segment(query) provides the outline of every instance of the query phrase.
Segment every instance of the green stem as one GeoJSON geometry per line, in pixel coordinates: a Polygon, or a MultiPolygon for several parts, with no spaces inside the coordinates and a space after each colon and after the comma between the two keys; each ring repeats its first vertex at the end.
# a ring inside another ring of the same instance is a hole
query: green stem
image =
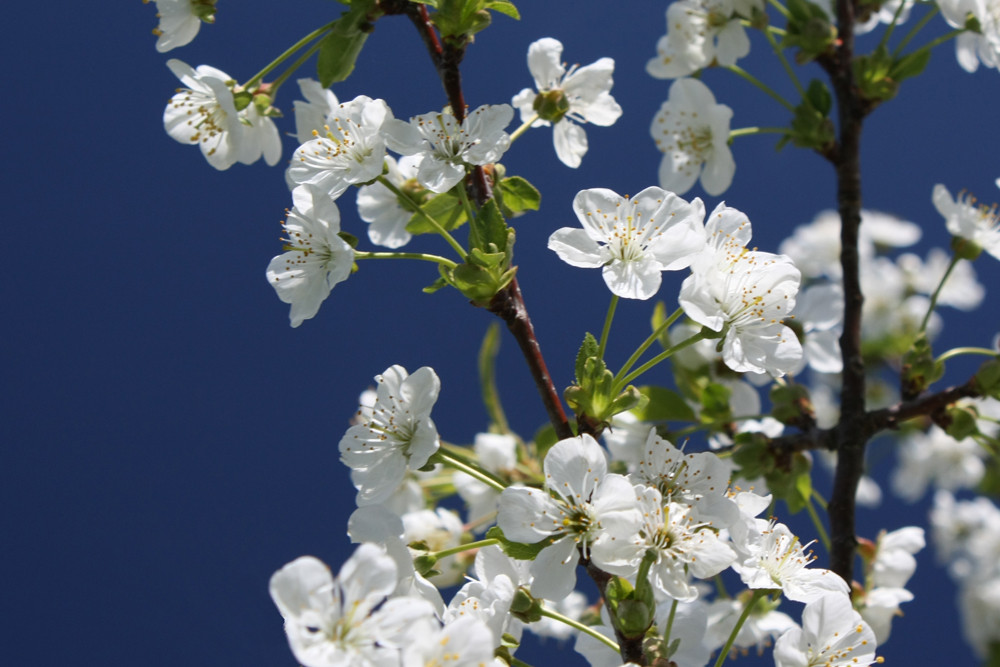
{"type": "Polygon", "coordinates": [[[893,56],[897,56],[920,31],[939,11],[935,4],[910,30],[893,52],[893,56]]]}
{"type": "Polygon", "coordinates": [[[998,352],[992,349],[976,347],[958,347],[947,351],[938,357],[935,361],[938,362],[943,362],[951,358],[965,354],[987,356],[994,357],[998,356],[998,352]]]}
{"type": "Polygon", "coordinates": [[[615,380],[611,393],[612,396],[616,395],[633,380],[682,349],[687,347],[704,339],[705,335],[702,330],[696,334],[676,345],[669,348],[624,377],[615,380]]]}
{"type": "Polygon", "coordinates": [[[684,313],[683,308],[677,308],[665,321],[655,328],[650,335],[637,349],[628,359],[618,373],[619,376],[628,372],[646,350],[658,340],[660,335],[680,317],[684,313]]]}
{"type": "Polygon", "coordinates": [[[458,266],[456,263],[446,258],[435,255],[425,253],[405,252],[371,252],[355,251],[354,256],[354,260],[375,259],[413,259],[433,262],[447,267],[453,269],[458,266]]]}
{"type": "Polygon", "coordinates": [[[458,188],[459,194],[468,220],[471,225],[476,216],[474,208],[468,196],[464,183],[460,183],[458,188]]]}
{"type": "Polygon", "coordinates": [[[811,497],[806,499],[805,507],[818,533],[820,539],[828,554],[830,551],[830,539],[820,518],[813,505],[811,497]]]}
{"type": "Polygon", "coordinates": [[[965,32],[965,29],[955,29],[935,39],[921,47],[918,51],[928,50],[928,51],[952,39],[965,32]]]}
{"type": "Polygon", "coordinates": [[[542,607],[541,611],[541,615],[563,623],[575,629],[588,635],[606,645],[617,653],[620,653],[620,648],[618,644],[592,628],[548,608],[542,607]]]}
{"type": "Polygon", "coordinates": [[[900,2],[894,14],[891,22],[886,29],[879,43],[879,49],[886,49],[890,38],[893,33],[903,9],[907,6],[907,2],[905,0],[900,2]]]}
{"type": "Polygon", "coordinates": [[[947,280],[960,259],[956,254],[951,261],[940,281],[932,296],[926,313],[920,327],[919,332],[924,332],[934,311],[941,292],[947,280]]]}
{"type": "Polygon", "coordinates": [[[748,72],[736,65],[731,65],[724,68],[743,78],[764,92],[775,100],[789,111],[794,113],[796,107],[786,100],[778,93],[748,72]]]}
{"type": "Polygon", "coordinates": [[[762,598],[768,592],[764,589],[759,589],[754,591],[752,598],[746,604],[742,613],[732,631],[716,662],[714,667],[720,667],[724,663],[730,652],[737,636],[739,632],[758,600],[762,598]]]}
{"type": "Polygon", "coordinates": [[[812,496],[816,501],[819,506],[825,511],[827,510],[828,504],[824,497],[817,490],[813,489],[812,492],[812,496]]]}
{"type": "Polygon", "coordinates": [[[315,53],[318,51],[322,44],[322,39],[314,44],[298,58],[280,75],[271,83],[270,96],[274,98],[278,89],[293,72],[297,71],[299,67],[315,53]]]}
{"type": "Polygon", "coordinates": [[[675,617],[678,601],[679,600],[674,599],[671,606],[667,622],[663,636],[665,645],[669,647],[672,631],[672,627],[675,617]]]}
{"type": "Polygon", "coordinates": [[[739,422],[747,420],[759,420],[769,416],[768,414],[756,414],[754,415],[748,415],[729,418],[706,423],[695,424],[676,431],[671,432],[673,436],[678,437],[688,435],[703,430],[708,430],[723,426],[727,424],[739,422]]]}
{"type": "Polygon", "coordinates": [[[490,538],[457,546],[428,554],[437,559],[442,558],[474,549],[478,549],[500,543],[500,540],[490,538]]]}
{"type": "Polygon", "coordinates": [[[758,134],[772,133],[779,134],[789,134],[790,132],[788,128],[784,127],[765,127],[753,126],[751,127],[739,128],[730,130],[729,138],[731,139],[741,136],[748,136],[758,134]]]}
{"type": "Polygon", "coordinates": [[[254,88],[264,77],[292,55],[314,39],[333,28],[337,21],[333,21],[320,28],[313,31],[301,39],[280,55],[244,84],[243,88],[248,89],[254,88]]]}
{"type": "Polygon", "coordinates": [[[525,122],[512,133],[510,135],[510,143],[512,143],[526,132],[530,128],[531,128],[536,121],[540,119],[537,114],[525,122]]]}
{"type": "Polygon", "coordinates": [[[447,241],[458,254],[464,263],[467,261],[467,255],[464,249],[436,219],[431,216],[407,193],[399,188],[385,177],[381,175],[377,177],[377,181],[383,185],[397,196],[410,204],[435,230],[440,235],[447,241]]]}
{"type": "Polygon", "coordinates": [[[454,453],[440,449],[431,456],[429,462],[442,464],[465,473],[496,490],[502,492],[506,487],[502,482],[491,473],[481,468],[477,464],[454,453]]]}
{"type": "Polygon", "coordinates": [[[765,35],[775,53],[792,82],[800,96],[804,99],[806,98],[806,93],[780,46],[777,42],[773,34],[769,31],[765,31],[765,35]]]}
{"type": "Polygon", "coordinates": [[[618,295],[613,294],[610,301],[600,339],[598,354],[598,358],[603,361],[610,329],[619,299],[618,295]]]}
{"type": "Polygon", "coordinates": [[[792,17],[790,11],[783,5],[777,0],[768,0],[768,3],[772,6],[787,19],[791,19],[792,17]]]}
{"type": "Polygon", "coordinates": [[[510,428],[500,399],[495,376],[495,364],[500,342],[498,323],[493,322],[488,329],[481,344],[478,356],[478,364],[481,392],[485,407],[493,426],[502,434],[510,434],[510,428]]]}

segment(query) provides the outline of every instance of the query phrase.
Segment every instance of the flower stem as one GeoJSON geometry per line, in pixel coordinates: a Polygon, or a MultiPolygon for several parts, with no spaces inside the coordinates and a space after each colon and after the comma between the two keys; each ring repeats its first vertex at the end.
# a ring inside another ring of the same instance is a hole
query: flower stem
{"type": "Polygon", "coordinates": [[[934,311],[941,292],[947,280],[960,259],[956,254],[952,259],[933,294],[932,294],[928,309],[922,321],[919,332],[924,332],[934,311]]]}
{"type": "Polygon", "coordinates": [[[680,317],[684,313],[683,308],[679,308],[662,323],[656,328],[628,359],[618,373],[619,376],[627,373],[649,347],[658,340],[660,335],[680,317]]]}
{"type": "Polygon", "coordinates": [[[920,48],[919,51],[928,50],[928,51],[952,39],[965,32],[965,29],[956,29],[933,40],[920,48]]]}
{"type": "Polygon", "coordinates": [[[442,464],[465,473],[496,490],[502,492],[506,487],[502,482],[491,473],[479,467],[479,465],[453,452],[447,452],[440,448],[435,454],[430,457],[429,462],[442,464]]]}
{"type": "Polygon", "coordinates": [[[816,510],[811,497],[806,499],[805,507],[817,531],[820,540],[829,554],[830,548],[830,539],[816,510]]]}
{"type": "MultiPolygon", "coordinates": [[[[908,44],[927,24],[939,11],[935,4],[910,30],[893,52],[893,56],[897,56],[908,44]]],[[[962,32],[961,28],[955,32],[962,32]]]]}
{"type": "Polygon", "coordinates": [[[463,181],[458,188],[459,194],[468,220],[471,225],[476,216],[475,210],[469,198],[463,181]]]}
{"type": "Polygon", "coordinates": [[[746,136],[758,134],[772,133],[779,134],[789,134],[789,129],[785,127],[768,127],[750,126],[752,127],[739,128],[730,130],[729,137],[731,139],[741,136],[746,136]]]}
{"type": "Polygon", "coordinates": [[[270,95],[273,98],[280,87],[290,75],[294,72],[320,48],[322,44],[322,40],[315,43],[290,65],[284,72],[271,82],[270,95]]]}
{"type": "Polygon", "coordinates": [[[247,89],[251,89],[257,85],[264,77],[292,55],[314,39],[333,28],[337,21],[333,21],[313,31],[298,41],[246,82],[243,87],[247,89]]]}
{"type": "Polygon", "coordinates": [[[806,98],[806,93],[783,51],[771,31],[764,31],[767,39],[772,48],[792,82],[800,96],[804,99],[806,98]]]}
{"type": "Polygon", "coordinates": [[[763,589],[754,590],[753,596],[746,604],[742,613],[732,631],[716,662],[714,667],[720,667],[724,663],[730,652],[737,636],[744,623],[749,616],[752,609],[760,598],[764,597],[767,591],[763,589]]]}
{"type": "Polygon", "coordinates": [[[778,93],[748,72],[737,65],[725,66],[725,68],[743,78],[764,92],[788,110],[794,113],[796,107],[786,100],[778,93]]]}
{"type": "Polygon", "coordinates": [[[464,249],[436,219],[431,216],[407,193],[399,188],[385,177],[381,175],[377,177],[377,181],[383,185],[397,196],[412,205],[414,209],[422,215],[428,222],[452,247],[456,251],[463,262],[467,261],[467,255],[464,249]]]}
{"type": "Polygon", "coordinates": [[[510,434],[510,428],[500,399],[495,377],[495,363],[499,345],[499,325],[494,321],[489,327],[482,341],[478,356],[478,368],[480,379],[480,389],[486,410],[494,427],[502,434],[510,434]]]}
{"type": "Polygon", "coordinates": [[[667,349],[647,362],[631,373],[621,378],[616,378],[613,387],[611,394],[615,395],[636,378],[679,351],[706,338],[704,332],[700,331],[684,341],[667,349]]]}
{"type": "Polygon", "coordinates": [[[903,9],[906,7],[907,3],[905,2],[900,2],[893,16],[892,20],[886,29],[879,43],[879,49],[886,49],[890,38],[893,33],[903,9]]]}
{"type": "Polygon", "coordinates": [[[672,633],[672,626],[675,618],[678,600],[674,599],[671,605],[665,629],[663,636],[665,645],[669,646],[672,633]]]}
{"type": "Polygon", "coordinates": [[[510,135],[510,143],[512,143],[526,132],[539,119],[539,115],[535,114],[532,118],[525,122],[512,133],[510,135]]]}
{"type": "Polygon", "coordinates": [[[478,549],[500,543],[501,540],[489,538],[474,542],[460,545],[451,548],[427,554],[435,558],[439,559],[456,554],[465,552],[474,549],[478,549]]]}
{"type": "Polygon", "coordinates": [[[606,645],[617,653],[620,653],[620,647],[615,642],[592,628],[548,608],[542,606],[541,615],[563,623],[575,629],[588,635],[606,645]]]}
{"type": "Polygon", "coordinates": [[[598,358],[603,360],[610,329],[619,299],[618,295],[613,294],[610,301],[600,339],[598,354],[598,358]]]}
{"type": "Polygon", "coordinates": [[[789,10],[777,0],[768,0],[768,3],[772,6],[787,19],[791,19],[791,14],[789,10]]]}
{"type": "Polygon", "coordinates": [[[354,256],[354,260],[375,259],[413,259],[433,262],[447,267],[454,270],[458,265],[454,262],[446,258],[435,255],[425,253],[405,252],[369,252],[355,251],[354,256]]]}
{"type": "Polygon", "coordinates": [[[949,350],[938,357],[935,361],[938,362],[943,362],[951,358],[965,354],[988,356],[994,357],[998,356],[998,352],[992,349],[976,347],[957,347],[949,350]]]}

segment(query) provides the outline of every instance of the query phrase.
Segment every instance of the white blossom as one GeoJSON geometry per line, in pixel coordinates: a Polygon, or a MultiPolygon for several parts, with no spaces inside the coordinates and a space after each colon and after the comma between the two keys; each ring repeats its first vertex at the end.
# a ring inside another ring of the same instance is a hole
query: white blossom
{"type": "Polygon", "coordinates": [[[554,123],[553,140],[558,159],[571,168],[577,168],[588,148],[586,133],[579,124],[592,123],[601,126],[610,126],[620,117],[622,110],[610,93],[614,63],[612,58],[602,58],[590,65],[580,68],[575,65],[567,69],[561,61],[563,44],[554,38],[544,38],[530,44],[527,58],[529,70],[535,81],[537,92],[526,87],[512,99],[512,105],[519,110],[522,122],[527,122],[538,115],[537,125],[548,125],[554,123]]]}
{"type": "MultiPolygon", "coordinates": [[[[996,205],[989,207],[978,203],[971,194],[964,192],[953,198],[945,186],[937,183],[933,192],[933,202],[939,213],[945,218],[948,231],[954,236],[970,241],[996,258],[1000,259],[1000,217],[996,205]]],[[[1000,2],[996,11],[1000,12],[1000,2]]]]}
{"type": "Polygon", "coordinates": [[[1000,4],[995,0],[938,0],[937,4],[943,17],[952,28],[964,29],[970,16],[979,24],[979,32],[967,30],[956,37],[956,57],[961,67],[971,74],[978,69],[980,63],[989,68],[998,68],[1000,64],[1000,4]]]}
{"type": "Polygon", "coordinates": [[[439,447],[438,432],[429,415],[440,391],[440,380],[430,367],[421,367],[410,376],[402,366],[394,365],[375,378],[377,385],[377,400],[371,411],[371,417],[362,423],[350,427],[339,443],[340,459],[350,467],[352,480],[358,489],[357,500],[359,505],[376,504],[390,496],[402,482],[407,469],[422,468],[439,447]]]}
{"type": "Polygon", "coordinates": [[[200,65],[196,69],[177,59],[171,59],[166,63],[183,85],[171,99],[163,113],[164,126],[169,136],[181,143],[198,145],[209,164],[219,170],[227,169],[237,162],[250,164],[263,156],[269,165],[277,164],[281,151],[280,138],[271,118],[262,115],[252,103],[242,110],[237,111],[232,88],[236,83],[228,74],[208,65],[200,65]]]}
{"type": "Polygon", "coordinates": [[[749,250],[744,247],[750,236],[750,224],[745,215],[722,203],[710,214],[706,227],[709,241],[706,249],[692,264],[692,273],[682,284],[679,301],[688,317],[711,330],[723,333],[723,359],[728,367],[738,372],[766,372],[778,377],[798,367],[803,352],[795,333],[782,322],[794,307],[801,275],[788,256],[749,250]]]}
{"type": "MultiPolygon", "coordinates": [[[[459,546],[464,530],[463,524],[457,512],[443,507],[438,507],[434,510],[424,509],[405,514],[401,517],[404,530],[404,539],[407,544],[418,542],[425,544],[431,553],[459,546]]],[[[441,588],[455,585],[462,581],[469,561],[461,558],[461,553],[440,558],[436,563],[434,568],[441,573],[430,577],[431,582],[441,588]]]]}
{"type": "Polygon", "coordinates": [[[624,298],[647,299],[654,295],[661,285],[661,271],[682,269],[690,265],[692,257],[704,247],[704,206],[699,198],[689,203],[674,194],[655,187],[648,187],[630,199],[604,188],[583,190],[575,197],[573,207],[582,228],[560,228],[549,237],[548,247],[570,265],[583,268],[602,268],[604,280],[613,294],[624,298]]]}
{"type": "MultiPolygon", "coordinates": [[[[734,176],[735,163],[728,144],[732,111],[730,107],[717,103],[710,89],[698,79],[680,78],[671,85],[667,99],[654,117],[650,129],[651,135],[663,156],[659,169],[660,187],[681,194],[687,192],[699,178],[703,188],[708,194],[716,196],[728,189],[734,176]]],[[[684,0],[670,6],[682,4],[684,0]]]]}
{"type": "MultiPolygon", "coordinates": [[[[397,194],[379,181],[359,188],[357,195],[358,212],[362,220],[368,223],[368,236],[373,243],[393,249],[399,248],[409,242],[413,236],[405,229],[414,212],[411,207],[404,206],[397,194]]],[[[388,155],[385,159],[387,171],[384,178],[403,191],[415,195],[418,201],[426,190],[418,184],[416,178],[421,160],[421,156],[406,156],[397,161],[388,155]]]]}
{"type": "Polygon", "coordinates": [[[334,118],[340,104],[335,94],[329,88],[325,88],[316,80],[309,78],[304,78],[297,81],[302,95],[306,100],[295,100],[293,104],[296,129],[296,137],[300,146],[314,139],[314,132],[318,134],[326,132],[324,126],[335,123],[334,118]]]}
{"type": "Polygon", "coordinates": [[[533,595],[555,600],[561,599],[575,587],[578,547],[600,567],[605,564],[605,556],[614,557],[614,539],[636,534],[641,521],[632,484],[624,476],[608,473],[605,453],[591,436],[583,435],[558,441],[547,453],[544,462],[545,490],[510,486],[502,492],[497,523],[508,539],[528,544],[548,539],[549,544],[540,552],[531,565],[533,595]]]}
{"type": "Polygon", "coordinates": [[[972,437],[957,441],[936,425],[932,425],[926,433],[916,433],[900,441],[898,449],[899,465],[892,475],[893,490],[904,500],[915,502],[921,498],[930,484],[938,488],[950,491],[974,487],[982,478],[985,472],[983,460],[985,452],[972,437]]]}
{"type": "MultiPolygon", "coordinates": [[[[906,253],[899,256],[896,261],[897,265],[902,271],[908,286],[919,293],[930,296],[937,290],[951,263],[951,256],[942,248],[930,248],[925,261],[913,253],[906,253]]],[[[978,307],[985,296],[985,288],[977,279],[973,263],[960,261],[954,265],[938,295],[937,306],[948,306],[967,311],[978,307]]]]}
{"type": "Polygon", "coordinates": [[[806,604],[802,617],[802,628],[791,628],[776,641],[774,655],[776,667],[863,667],[876,661],[876,640],[872,630],[852,607],[849,596],[838,594],[826,594],[806,604]]]}
{"type": "MultiPolygon", "coordinates": [[[[783,633],[797,625],[791,617],[777,610],[777,604],[770,603],[767,598],[759,599],[740,629],[733,644],[734,648],[756,648],[758,655],[783,633]]],[[[749,601],[750,595],[744,594],[736,598],[715,599],[709,607],[706,643],[714,649],[724,646],[749,601]]]]}
{"type": "Polygon", "coordinates": [[[666,11],[667,34],[660,38],[657,44],[657,56],[649,60],[646,67],[648,73],[655,78],[667,79],[687,76],[715,62],[722,66],[730,66],[749,53],[750,43],[740,19],[750,19],[753,9],[764,10],[764,3],[757,0],[746,0],[742,2],[731,0],[680,0],[670,4],[666,11]]]}
{"type": "Polygon", "coordinates": [[[285,620],[285,630],[295,658],[305,667],[338,667],[345,664],[383,664],[396,661],[400,649],[433,627],[433,609],[426,601],[415,598],[395,598],[386,600],[396,586],[396,564],[375,545],[364,543],[342,567],[336,581],[326,566],[316,558],[304,556],[286,565],[271,577],[270,590],[272,598],[285,620]]]}
{"type": "Polygon", "coordinates": [[[486,165],[499,160],[510,144],[510,139],[505,130],[514,115],[511,105],[482,105],[469,113],[460,124],[451,113],[428,113],[411,118],[409,123],[394,119],[386,122],[384,132],[386,144],[393,150],[403,155],[421,155],[422,159],[417,174],[418,183],[436,193],[446,192],[461,181],[466,174],[465,165],[486,165]]]}
{"type": "Polygon", "coordinates": [[[305,320],[314,317],[334,286],[350,275],[354,259],[354,252],[350,245],[339,236],[340,218],[337,206],[323,191],[305,185],[295,188],[292,194],[294,205],[283,223],[285,247],[286,252],[272,259],[266,270],[266,277],[282,301],[291,304],[290,315],[291,326],[297,327],[305,320]]]}
{"type": "Polygon", "coordinates": [[[488,664],[493,664],[494,644],[488,628],[479,618],[463,617],[446,624],[438,630],[419,634],[405,647],[402,657],[401,667],[438,667],[444,665],[448,667],[484,667],[488,664]]]}
{"type": "Polygon", "coordinates": [[[382,99],[374,100],[366,96],[359,96],[349,102],[343,103],[329,113],[322,129],[313,131],[313,138],[300,146],[295,152],[286,173],[287,180],[293,185],[307,183],[322,189],[332,198],[336,199],[350,186],[373,180],[381,174],[385,155],[385,141],[381,131],[384,124],[392,119],[392,112],[382,99]]]}
{"type": "MultiPolygon", "coordinates": [[[[215,10],[214,5],[214,0],[154,0],[157,10],[158,26],[152,31],[158,38],[156,45],[157,51],[163,53],[188,44],[196,37],[202,22],[213,23],[215,10]]],[[[143,0],[145,4],[151,0],[143,0]]]]}
{"type": "MultiPolygon", "coordinates": [[[[468,522],[475,525],[476,533],[485,530],[491,522],[485,521],[496,513],[500,493],[486,484],[461,471],[456,471],[453,475],[455,489],[468,507],[468,522]]],[[[517,440],[511,434],[480,433],[475,436],[473,447],[479,466],[492,473],[508,473],[517,466],[517,440]]]]}

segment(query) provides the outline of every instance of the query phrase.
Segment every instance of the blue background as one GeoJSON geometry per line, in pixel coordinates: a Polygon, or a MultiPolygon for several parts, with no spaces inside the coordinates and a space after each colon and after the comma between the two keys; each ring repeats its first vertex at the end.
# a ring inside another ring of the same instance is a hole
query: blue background
{"type": "MultiPolygon", "coordinates": [[[[2,425],[0,463],[6,621],[0,627],[2,663],[54,665],[295,664],[266,588],[271,572],[301,554],[316,554],[336,569],[351,551],[345,533],[354,493],[335,449],[362,390],[389,365],[434,366],[443,384],[434,417],[444,438],[462,444],[487,425],[471,370],[490,316],[449,290],[428,297],[419,290],[437,275],[429,264],[368,261],[330,296],[317,317],[294,331],[263,273],[269,259],[280,252],[279,223],[290,200],[281,167],[296,145],[286,136],[280,167],[242,166],[216,173],[195,149],[173,142],[162,129],[162,110],[178,83],[165,66],[167,57],[210,64],[244,81],[300,36],[337,16],[340,4],[320,1],[281,3],[221,1],[216,26],[205,26],[192,44],[164,56],[154,50],[154,8],[137,3],[17,3],[7,11],[3,201],[7,201],[7,278],[4,282],[2,425]]],[[[545,35],[562,39],[569,63],[616,59],[614,94],[625,112],[614,128],[587,127],[591,149],[575,172],[556,161],[549,129],[532,130],[503,158],[509,173],[523,175],[543,190],[543,209],[516,221],[520,281],[557,386],[569,384],[576,347],[586,330],[599,331],[608,301],[600,273],[567,267],[544,247],[552,230],[576,224],[570,202],[579,189],[600,186],[631,194],[655,183],[659,159],[647,127],[670,87],[643,72],[665,27],[662,2],[521,2],[522,22],[496,15],[494,27],[478,35],[462,67],[468,104],[502,103],[532,82],[523,59],[529,43],[545,35]]],[[[916,221],[925,229],[922,246],[948,244],[943,225],[929,198],[935,182],[997,198],[1000,75],[988,69],[969,76],[957,66],[950,43],[936,51],[926,75],[905,84],[898,98],[868,119],[863,140],[864,205],[916,221]]],[[[790,148],[776,154],[773,135],[736,140],[737,177],[724,199],[751,217],[755,245],[772,252],[794,226],[835,205],[832,168],[816,155],[790,148]]],[[[446,100],[413,26],[398,16],[379,21],[351,79],[333,88],[342,101],[360,94],[385,98],[399,118],[438,109],[446,100]]],[[[959,634],[951,586],[927,549],[921,556],[910,602],[882,653],[894,664],[973,663],[959,634]]],[[[513,428],[528,436],[546,419],[514,344],[506,334],[498,373],[513,428]]],[[[751,86],[724,71],[704,75],[719,101],[735,108],[733,127],[784,123],[786,112],[751,86]]],[[[997,310],[989,305],[970,315],[946,311],[945,345],[987,345],[998,328],[997,310]]],[[[651,302],[622,303],[609,355],[620,362],[646,334],[651,302]]],[[[860,515],[863,534],[925,521],[927,501],[912,508],[893,502],[860,515]]],[[[753,34],[753,54],[741,64],[793,98],[791,88],[759,34],[753,34]]],[[[349,194],[340,200],[345,230],[365,236],[349,194]]],[[[985,255],[975,266],[988,290],[997,284],[1000,265],[985,255]]],[[[291,133],[294,82],[276,100],[287,115],[279,129],[291,133]]],[[[672,307],[681,276],[668,276],[660,296],[672,307]]],[[[949,378],[962,382],[975,365],[952,363],[949,378]]],[[[553,655],[524,650],[517,657],[541,665],[553,655]]],[[[883,477],[892,459],[882,445],[876,473],[883,477]]],[[[423,238],[414,247],[444,252],[439,243],[423,238]]],[[[943,20],[934,19],[926,38],[944,32],[943,20]]]]}

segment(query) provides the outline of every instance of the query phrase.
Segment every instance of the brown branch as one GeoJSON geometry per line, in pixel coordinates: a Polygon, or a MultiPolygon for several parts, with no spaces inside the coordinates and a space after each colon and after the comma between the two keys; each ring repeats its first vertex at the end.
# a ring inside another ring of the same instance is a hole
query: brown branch
{"type": "Polygon", "coordinates": [[[871,427],[876,431],[880,430],[897,428],[900,423],[918,416],[933,416],[962,398],[973,398],[983,396],[977,386],[976,377],[972,376],[966,383],[946,389],[938,393],[922,396],[910,401],[903,402],[891,407],[871,412],[868,417],[871,427]]]}
{"type": "MultiPolygon", "coordinates": [[[[612,628],[615,634],[616,641],[619,645],[621,658],[626,663],[634,663],[643,667],[648,664],[643,648],[643,637],[631,638],[624,636],[619,629],[616,622],[612,618],[612,628]]],[[[611,579],[611,575],[596,566],[588,560],[581,559],[581,564],[585,565],[588,574],[598,587],[602,597],[606,600],[606,588],[611,579]]]]}

